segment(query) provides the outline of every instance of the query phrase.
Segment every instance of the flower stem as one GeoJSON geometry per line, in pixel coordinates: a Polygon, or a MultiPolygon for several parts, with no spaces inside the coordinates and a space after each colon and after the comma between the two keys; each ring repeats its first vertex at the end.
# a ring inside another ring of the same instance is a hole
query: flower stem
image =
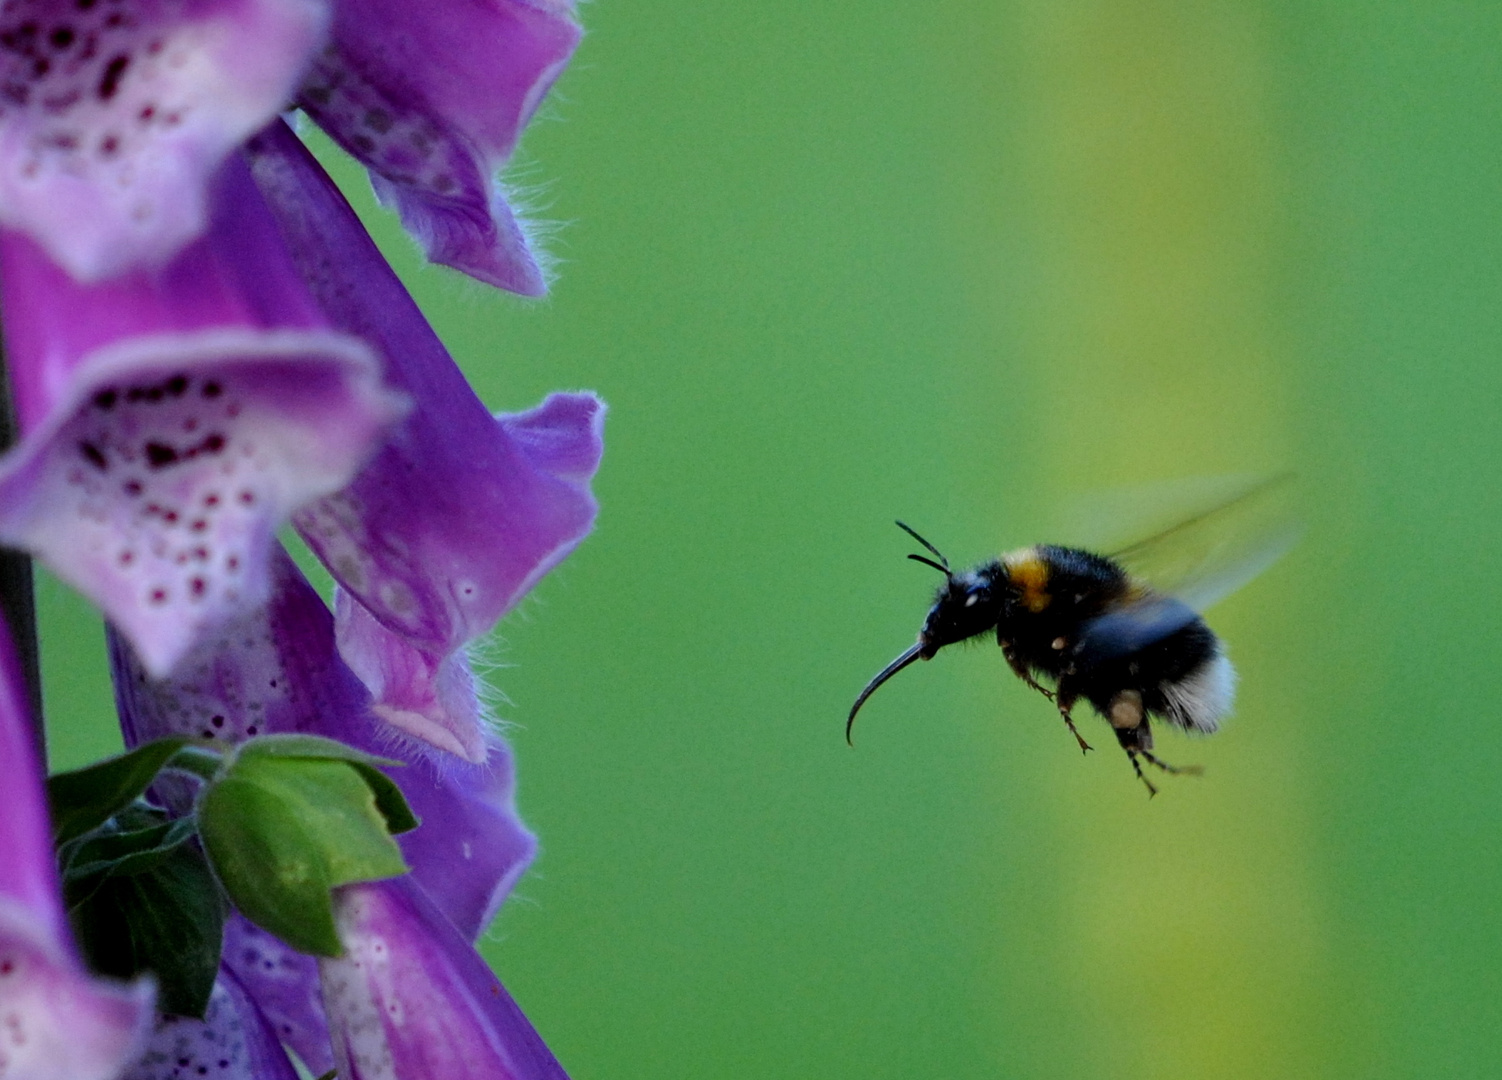
{"type": "Polygon", "coordinates": [[[217,776],[224,760],[221,754],[203,747],[185,746],[174,754],[165,767],[189,773],[206,782],[211,781],[217,776]]]}
{"type": "MultiPolygon", "coordinates": [[[[26,688],[26,693],[40,760],[46,762],[46,750],[32,564],[29,556],[20,550],[0,547],[0,612],[8,626],[26,688]]],[[[18,425],[10,395],[9,381],[5,376],[4,353],[0,351],[0,453],[7,450],[19,440],[18,425]]]]}

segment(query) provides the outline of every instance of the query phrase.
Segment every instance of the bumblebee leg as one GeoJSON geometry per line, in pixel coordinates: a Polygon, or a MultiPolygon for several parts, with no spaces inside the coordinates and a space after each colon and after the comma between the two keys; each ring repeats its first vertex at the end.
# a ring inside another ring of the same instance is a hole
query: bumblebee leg
{"type": "Polygon", "coordinates": [[[1026,667],[1017,656],[1011,642],[999,640],[999,644],[1003,652],[1004,657],[1014,674],[1028,686],[1041,694],[1051,701],[1055,700],[1055,692],[1037,682],[1026,667]]]}
{"type": "Polygon", "coordinates": [[[1083,753],[1089,752],[1092,748],[1078,731],[1072,719],[1072,708],[1078,697],[1073,693],[1061,690],[1054,699],[1059,712],[1070,733],[1074,735],[1083,753]]]}
{"type": "Polygon", "coordinates": [[[1166,773],[1174,775],[1203,775],[1203,767],[1198,765],[1184,766],[1173,766],[1163,761],[1147,750],[1138,751],[1145,760],[1166,773]]]}
{"type": "Polygon", "coordinates": [[[1157,788],[1147,777],[1143,772],[1138,761],[1139,755],[1145,757],[1150,761],[1154,760],[1149,752],[1140,751],[1134,747],[1128,745],[1125,749],[1133,768],[1136,776],[1146,787],[1150,798],[1155,797],[1158,792],[1157,788]]]}
{"type": "Polygon", "coordinates": [[[1152,742],[1151,730],[1145,716],[1140,709],[1140,695],[1133,691],[1123,691],[1113,699],[1110,716],[1119,744],[1127,755],[1137,778],[1147,787],[1150,799],[1157,795],[1158,789],[1143,772],[1139,758],[1144,758],[1151,762],[1157,762],[1151,752],[1152,742]],[[1136,723],[1126,723],[1134,706],[1136,723]]]}

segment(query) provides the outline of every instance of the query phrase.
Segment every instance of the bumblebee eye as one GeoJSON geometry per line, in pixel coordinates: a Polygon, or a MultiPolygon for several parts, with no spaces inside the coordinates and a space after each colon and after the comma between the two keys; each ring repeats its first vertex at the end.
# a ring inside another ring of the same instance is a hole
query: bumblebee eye
{"type": "Polygon", "coordinates": [[[964,605],[966,608],[973,607],[979,600],[979,593],[970,593],[965,600],[964,605]]]}

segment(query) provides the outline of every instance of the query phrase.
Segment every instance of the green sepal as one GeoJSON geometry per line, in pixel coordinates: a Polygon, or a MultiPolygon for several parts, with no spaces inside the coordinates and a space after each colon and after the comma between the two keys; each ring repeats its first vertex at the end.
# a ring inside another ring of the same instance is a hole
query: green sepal
{"type": "Polygon", "coordinates": [[[195,833],[191,818],[124,832],[104,831],[84,838],[76,847],[64,873],[64,892],[73,929],[92,970],[127,980],[148,971],[158,979],[158,1008],[167,1013],[202,1018],[218,972],[226,912],[219,887],[199,847],[189,842],[195,833]]]}
{"type": "Polygon", "coordinates": [[[55,774],[48,779],[47,788],[55,843],[62,844],[98,827],[130,804],[144,792],[164,765],[191,740],[181,736],[172,736],[144,744],[129,752],[78,770],[55,774]]]}
{"type": "Polygon", "coordinates": [[[64,851],[63,880],[80,879],[105,872],[118,876],[145,872],[167,857],[180,845],[195,836],[196,824],[192,817],[146,825],[121,832],[99,830],[80,838],[64,851]]]}
{"type": "Polygon", "coordinates": [[[386,826],[388,818],[362,764],[379,761],[341,744],[305,736],[275,736],[246,743],[219,779],[206,788],[198,803],[199,832],[214,870],[234,905],[249,919],[302,952],[335,957],[342,952],[334,921],[331,889],[340,885],[399,876],[409,870],[386,826]]]}
{"type": "Polygon", "coordinates": [[[345,761],[365,779],[375,798],[377,808],[385,819],[388,833],[398,835],[416,828],[421,823],[412,812],[398,785],[381,771],[380,767],[404,767],[405,763],[372,755],[337,741],[319,736],[302,734],[261,736],[246,743],[240,751],[240,757],[265,755],[274,757],[345,761]]]}

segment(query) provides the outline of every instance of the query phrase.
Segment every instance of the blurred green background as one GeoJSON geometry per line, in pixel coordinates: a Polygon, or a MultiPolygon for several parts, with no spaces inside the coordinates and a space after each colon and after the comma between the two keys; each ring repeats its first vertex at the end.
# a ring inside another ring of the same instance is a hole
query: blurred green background
{"type": "MultiPolygon", "coordinates": [[[[1471,3],[938,0],[927,4],[638,0],[587,5],[588,35],[513,176],[556,233],[561,276],[551,300],[529,305],[421,265],[387,218],[372,210],[379,235],[450,346],[495,408],[525,408],[553,388],[594,387],[612,403],[598,532],[507,621],[490,652],[519,761],[522,808],[545,850],[492,931],[488,955],[574,1078],[920,1078],[1493,1077],[1502,1074],[1502,730],[1502,574],[1495,554],[1502,525],[1502,5],[1471,3]],[[894,680],[865,710],[856,750],[842,742],[843,714],[866,679],[913,639],[935,583],[890,520],[910,520],[959,563],[1049,538],[1079,495],[1174,477],[1285,468],[1300,473],[1309,509],[1306,541],[1275,569],[1212,611],[1244,678],[1237,717],[1214,740],[1160,739],[1165,756],[1208,766],[1150,802],[1093,717],[1098,752],[1082,759],[1048,707],[1009,676],[996,649],[955,650],[894,680]]],[[[110,747],[99,629],[79,600],[42,583],[54,762],[68,766],[110,747]]]]}

